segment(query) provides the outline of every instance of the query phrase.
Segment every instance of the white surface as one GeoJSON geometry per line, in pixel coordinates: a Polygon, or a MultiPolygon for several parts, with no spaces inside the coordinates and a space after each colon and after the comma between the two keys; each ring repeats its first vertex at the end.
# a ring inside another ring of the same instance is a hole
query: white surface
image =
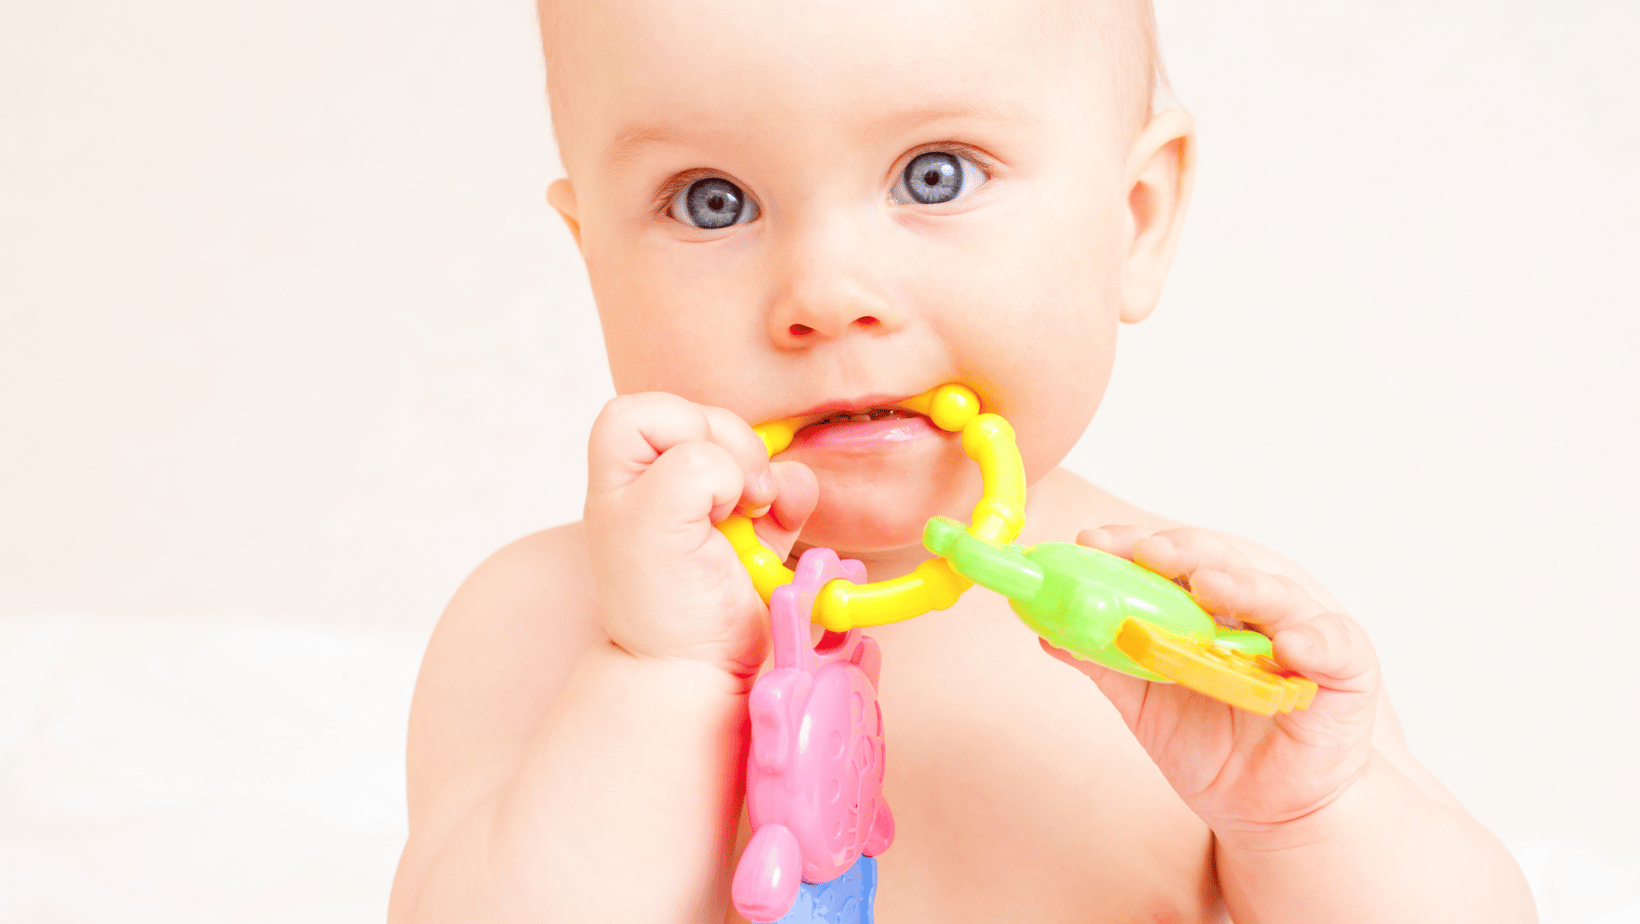
{"type": "Polygon", "coordinates": [[[33,924],[181,924],[380,921],[404,831],[403,729],[423,639],[416,633],[338,631],[234,616],[203,621],[60,616],[0,619],[0,865],[0,921],[33,924]]]}
{"type": "MultiPolygon", "coordinates": [[[[529,4],[338,0],[324,4],[65,1],[0,9],[0,632],[2,897],[2,920],[377,920],[402,821],[390,806],[413,654],[460,576],[507,539],[579,515],[585,429],[609,390],[583,271],[541,192],[556,173],[529,4]],[[316,666],[350,659],[379,665],[355,674],[316,666]]],[[[1637,175],[1640,8],[1631,2],[1294,4],[1164,1],[1158,11],[1172,76],[1202,130],[1202,174],[1179,262],[1158,316],[1126,333],[1111,396],[1070,464],[1108,487],[1167,514],[1245,534],[1287,554],[1324,579],[1372,629],[1414,748],[1480,817],[1543,859],[1539,891],[1607,862],[1624,871],[1639,817],[1634,680],[1640,399],[1640,180],[1637,175]]]]}

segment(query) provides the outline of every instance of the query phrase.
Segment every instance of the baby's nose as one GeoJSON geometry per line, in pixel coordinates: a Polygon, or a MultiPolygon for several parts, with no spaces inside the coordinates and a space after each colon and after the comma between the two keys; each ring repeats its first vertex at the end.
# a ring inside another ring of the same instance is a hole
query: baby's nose
{"type": "Polygon", "coordinates": [[[835,339],[853,333],[885,333],[898,328],[902,321],[900,313],[892,304],[855,279],[832,278],[828,280],[795,281],[775,302],[770,313],[770,334],[778,345],[795,348],[810,345],[819,340],[835,339]]]}
{"type": "MultiPolygon", "coordinates": [[[[817,329],[806,324],[793,322],[787,329],[788,334],[795,339],[800,339],[818,333],[817,329]]],[[[857,325],[862,328],[868,328],[876,326],[881,323],[875,316],[864,315],[853,320],[850,324],[857,325]]],[[[827,335],[835,335],[835,331],[828,331],[827,335]]]]}
{"type": "Polygon", "coordinates": [[[769,254],[772,286],[768,318],[769,334],[776,344],[786,348],[808,348],[823,342],[856,335],[884,335],[899,329],[907,319],[893,291],[901,272],[869,212],[840,207],[828,209],[823,203],[791,218],[769,254]]]}

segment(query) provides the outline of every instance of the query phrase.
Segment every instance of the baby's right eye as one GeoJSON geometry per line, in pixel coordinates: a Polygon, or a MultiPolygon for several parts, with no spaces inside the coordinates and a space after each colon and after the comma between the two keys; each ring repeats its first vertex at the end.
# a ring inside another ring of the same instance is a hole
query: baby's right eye
{"type": "Polygon", "coordinates": [[[697,180],[678,192],[673,198],[669,210],[673,218],[687,225],[708,230],[719,229],[752,221],[759,214],[755,203],[735,184],[719,177],[708,177],[697,180]]]}

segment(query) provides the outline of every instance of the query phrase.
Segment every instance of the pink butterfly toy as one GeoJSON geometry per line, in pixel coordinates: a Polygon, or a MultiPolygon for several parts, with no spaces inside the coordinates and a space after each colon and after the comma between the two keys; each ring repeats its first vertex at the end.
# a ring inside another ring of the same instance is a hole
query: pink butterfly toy
{"type": "MultiPolygon", "coordinates": [[[[826,583],[839,578],[856,584],[865,583],[865,568],[858,560],[842,560],[829,548],[811,548],[802,554],[793,581],[774,590],[769,601],[775,666],[757,681],[750,696],[751,742],[747,775],[748,811],[753,834],[734,875],[731,895],[738,912],[752,922],[772,922],[786,915],[797,901],[800,881],[825,884],[847,872],[861,856],[874,857],[890,846],[895,829],[891,813],[881,794],[884,771],[883,724],[876,690],[881,661],[879,646],[856,628],[843,634],[828,632],[811,647],[809,626],[815,598],[826,583]]],[[[871,895],[865,895],[863,911],[869,921],[871,895]]]]}

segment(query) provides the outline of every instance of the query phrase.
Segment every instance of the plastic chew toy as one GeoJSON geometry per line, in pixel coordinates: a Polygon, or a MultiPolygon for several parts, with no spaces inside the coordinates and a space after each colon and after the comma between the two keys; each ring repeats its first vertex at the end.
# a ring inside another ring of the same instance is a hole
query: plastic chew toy
{"type": "MultiPolygon", "coordinates": [[[[1317,688],[1314,682],[1283,669],[1272,659],[1270,640],[1257,632],[1219,627],[1181,587],[1125,559],[1083,546],[1049,542],[1026,548],[1013,544],[1024,524],[1025,476],[1012,429],[1000,416],[984,413],[973,390],[952,382],[894,406],[924,414],[946,432],[960,432],[964,452],[978,464],[985,484],[969,525],[937,516],[924,527],[924,546],[935,555],[906,577],[866,584],[863,564],[819,547],[804,551],[795,573],[759,542],[749,518],[733,514],[719,524],[770,610],[775,667],[757,681],[750,696],[751,742],[747,773],[747,806],[753,833],[735,871],[731,892],[737,910],[750,921],[789,924],[871,924],[877,876],[874,858],[893,840],[893,818],[881,794],[884,769],[883,724],[876,693],[881,661],[878,646],[858,628],[887,624],[948,607],[975,582],[1006,595],[1019,618],[1050,643],[1081,657],[1154,682],[1175,682],[1239,708],[1267,715],[1309,707],[1317,688]],[[807,626],[812,621],[828,631],[811,649],[807,626]]],[[[804,418],[790,418],[755,426],[771,457],[789,447],[804,418]]]]}
{"type": "Polygon", "coordinates": [[[753,833],[736,870],[731,893],[738,911],[752,921],[773,921],[785,915],[799,897],[799,879],[826,884],[848,871],[861,856],[872,857],[889,847],[894,835],[893,816],[881,796],[884,767],[882,716],[876,692],[881,656],[875,641],[853,629],[844,634],[826,632],[815,649],[810,647],[809,621],[817,593],[832,580],[864,584],[865,568],[858,560],[841,561],[831,549],[811,548],[800,559],[793,582],[774,590],[769,604],[775,666],[754,685],[749,704],[753,733],[747,773],[747,802],[753,833]]]}
{"type": "MultiPolygon", "coordinates": [[[[979,465],[984,481],[983,495],[975,507],[969,532],[990,542],[1007,543],[1017,536],[1024,523],[1025,479],[1011,428],[999,415],[979,413],[979,399],[965,385],[947,384],[894,406],[926,414],[938,428],[951,432],[961,431],[964,452],[979,465]]],[[[832,632],[842,632],[855,627],[887,624],[948,607],[973,583],[955,572],[943,558],[924,562],[908,576],[859,586],[836,582],[823,588],[817,600],[813,620],[832,632]]],[[[718,527],[730,541],[766,603],[775,587],[791,582],[793,575],[771,550],[759,544],[750,521],[737,513],[726,518],[718,527]]],[[[791,418],[757,426],[771,457],[788,447],[803,419],[791,418]]]]}
{"type": "MultiPolygon", "coordinates": [[[[877,879],[874,857],[893,841],[893,817],[881,794],[884,764],[883,727],[875,692],[881,660],[875,641],[860,633],[857,626],[886,624],[950,606],[971,584],[942,559],[931,559],[903,578],[867,585],[863,565],[818,547],[804,552],[795,573],[758,541],[749,519],[735,514],[719,524],[769,606],[776,666],[756,682],[750,697],[752,728],[747,774],[748,814],[754,834],[737,865],[730,892],[737,910],[750,921],[792,924],[870,924],[877,879]],[[828,630],[815,648],[809,649],[807,625],[816,621],[828,630]]],[[[980,414],[978,398],[963,385],[945,385],[898,405],[927,415],[941,429],[961,432],[965,452],[979,464],[985,483],[970,532],[988,542],[1010,542],[1023,526],[1024,476],[1011,427],[997,415],[980,414]]],[[[800,422],[794,418],[756,427],[771,456],[788,447],[800,422]]]]}
{"type": "Polygon", "coordinates": [[[792,910],[781,920],[782,924],[796,924],[800,922],[813,922],[817,924],[872,924],[877,877],[876,861],[872,857],[862,856],[846,872],[829,882],[821,884],[803,883],[792,910]]]}
{"type": "Polygon", "coordinates": [[[1177,682],[1236,707],[1266,715],[1308,707],[1317,689],[1314,682],[1284,670],[1272,659],[1270,638],[1254,631],[1219,627],[1180,586],[1127,560],[1095,549],[1066,543],[1042,543],[1026,549],[989,543],[970,535],[954,520],[935,516],[925,527],[924,546],[949,561],[960,574],[1008,597],[1015,612],[1036,634],[1074,655],[1155,682],[1177,682]]]}

